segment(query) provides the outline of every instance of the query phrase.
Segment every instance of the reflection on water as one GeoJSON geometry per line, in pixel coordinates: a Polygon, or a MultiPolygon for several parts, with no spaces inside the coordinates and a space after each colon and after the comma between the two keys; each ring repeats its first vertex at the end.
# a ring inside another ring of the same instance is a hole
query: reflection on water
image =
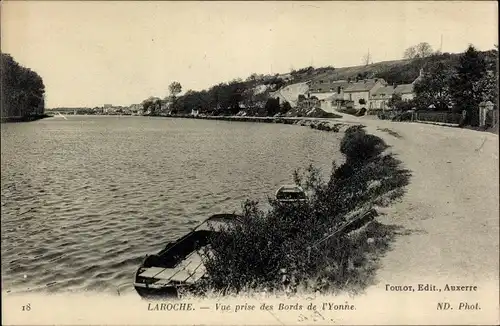
{"type": "Polygon", "coordinates": [[[51,118],[30,123],[4,124],[1,131],[2,290],[63,291],[116,291],[119,286],[122,292],[132,290],[132,275],[146,254],[160,250],[165,243],[182,234],[211,214],[239,210],[242,201],[247,198],[265,201],[282,184],[291,183],[293,170],[313,163],[329,173],[332,158],[338,155],[338,134],[316,131],[303,127],[287,125],[138,117],[115,117],[69,116],[67,120],[51,118]]]}

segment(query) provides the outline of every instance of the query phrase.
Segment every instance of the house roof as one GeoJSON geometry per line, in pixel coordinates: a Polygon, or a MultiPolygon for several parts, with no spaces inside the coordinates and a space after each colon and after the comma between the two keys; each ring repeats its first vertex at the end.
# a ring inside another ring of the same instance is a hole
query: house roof
{"type": "Polygon", "coordinates": [[[366,79],[361,81],[360,81],[349,84],[350,85],[345,88],[344,92],[363,92],[370,91],[376,84],[378,82],[385,84],[385,80],[381,79],[366,79]]]}
{"type": "Polygon", "coordinates": [[[327,92],[337,92],[338,87],[345,87],[350,84],[345,80],[336,80],[338,81],[334,81],[322,83],[319,81],[314,81],[310,84],[310,88],[311,92],[316,92],[320,93],[327,92]]]}
{"type": "Polygon", "coordinates": [[[402,94],[408,94],[413,93],[413,84],[400,84],[402,85],[397,85],[397,87],[395,89],[395,93],[402,94]]]}
{"type": "Polygon", "coordinates": [[[393,95],[395,91],[395,87],[391,85],[392,86],[384,86],[377,89],[372,95],[375,96],[392,96],[392,93],[393,95]]]}
{"type": "Polygon", "coordinates": [[[319,101],[326,101],[324,102],[328,101],[343,100],[343,96],[341,94],[333,93],[333,94],[322,99],[319,101]]]}

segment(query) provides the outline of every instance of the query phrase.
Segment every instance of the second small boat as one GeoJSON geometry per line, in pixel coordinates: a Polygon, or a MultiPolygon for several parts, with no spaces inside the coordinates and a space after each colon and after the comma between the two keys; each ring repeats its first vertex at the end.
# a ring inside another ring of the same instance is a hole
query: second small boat
{"type": "Polygon", "coordinates": [[[302,202],[306,200],[307,198],[306,194],[303,189],[299,186],[293,185],[282,185],[277,191],[275,196],[277,201],[281,203],[287,203],[302,202]]]}

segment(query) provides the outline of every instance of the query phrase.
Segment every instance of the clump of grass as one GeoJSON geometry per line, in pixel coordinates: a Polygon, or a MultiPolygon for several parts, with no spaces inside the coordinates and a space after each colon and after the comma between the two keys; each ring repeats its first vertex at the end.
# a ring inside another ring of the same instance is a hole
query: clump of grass
{"type": "Polygon", "coordinates": [[[375,205],[388,204],[404,193],[403,188],[408,182],[411,173],[399,167],[402,163],[389,154],[383,154],[388,147],[380,138],[367,134],[360,125],[348,128],[341,143],[341,151],[345,157],[345,162],[338,167],[334,161],[330,178],[326,180],[321,179],[321,171],[310,165],[305,171],[295,171],[293,180],[309,194],[307,201],[284,205],[270,198],[271,209],[265,212],[258,208],[258,202],[247,201],[242,204],[241,222],[226,229],[211,240],[210,251],[206,253],[205,266],[207,270],[207,277],[202,287],[225,294],[264,289],[268,291],[309,291],[334,292],[339,290],[360,291],[370,282],[376,268],[376,256],[388,248],[392,234],[375,222],[358,231],[331,237],[338,226],[375,205]]]}

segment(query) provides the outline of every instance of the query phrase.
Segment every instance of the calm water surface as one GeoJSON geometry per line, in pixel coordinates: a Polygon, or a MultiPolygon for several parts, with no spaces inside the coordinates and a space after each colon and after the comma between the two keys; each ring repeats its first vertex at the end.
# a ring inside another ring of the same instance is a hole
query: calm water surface
{"type": "Polygon", "coordinates": [[[1,128],[1,185],[2,291],[88,291],[127,292],[132,290],[133,274],[145,255],[160,250],[167,242],[184,233],[211,214],[238,211],[246,198],[264,201],[282,184],[291,183],[293,170],[312,163],[329,173],[333,157],[341,157],[338,151],[340,134],[317,131],[305,127],[285,125],[163,118],[68,116],[68,120],[51,118],[29,123],[3,124],[1,128]]]}

